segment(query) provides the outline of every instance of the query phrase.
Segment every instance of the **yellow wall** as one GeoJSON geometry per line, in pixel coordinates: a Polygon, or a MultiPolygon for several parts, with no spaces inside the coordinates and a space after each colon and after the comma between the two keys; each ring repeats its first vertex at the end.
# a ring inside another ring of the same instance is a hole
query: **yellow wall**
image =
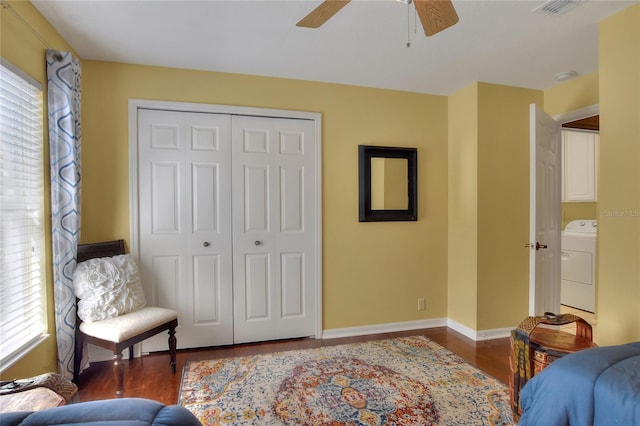
{"type": "Polygon", "coordinates": [[[570,112],[590,106],[598,104],[599,100],[598,84],[599,76],[597,72],[578,77],[545,90],[544,95],[544,109],[547,114],[553,116],[570,112]]]}
{"type": "Polygon", "coordinates": [[[479,331],[516,325],[528,314],[528,275],[529,251],[523,246],[529,240],[529,126],[529,104],[543,105],[543,91],[480,83],[478,95],[479,108],[478,131],[478,326],[479,331]]]}
{"type": "Polygon", "coordinates": [[[487,330],[512,326],[528,315],[528,252],[523,246],[528,240],[529,206],[529,104],[543,104],[543,91],[532,90],[485,83],[476,83],[449,97],[449,242],[449,272],[448,317],[474,330],[487,330]]]}
{"type": "MultiPolygon", "coordinates": [[[[60,50],[71,50],[69,46],[29,2],[22,1],[9,1],[10,9],[0,8],[1,31],[0,36],[0,53],[2,57],[42,84],[44,103],[43,119],[44,147],[45,203],[45,215],[50,217],[50,189],[48,176],[49,172],[49,160],[47,127],[45,47],[32,32],[12,14],[11,10],[15,11],[23,20],[29,23],[46,42],[51,47],[60,50]]],[[[26,377],[57,370],[55,334],[55,325],[53,303],[53,292],[51,262],[47,262],[46,278],[48,315],[47,317],[49,337],[20,361],[2,373],[2,379],[8,379],[26,377]]],[[[45,221],[45,231],[47,258],[50,259],[51,241],[50,237],[51,231],[50,221],[45,221]]]]}
{"type": "Polygon", "coordinates": [[[86,61],[83,67],[83,165],[84,172],[82,236],[83,242],[114,238],[129,239],[128,170],[128,100],[132,98],[208,103],[322,112],[323,174],[323,328],[328,329],[446,317],[447,271],[446,263],[447,225],[447,101],[445,97],[349,86],[209,72],[86,61]],[[418,198],[419,220],[415,222],[358,223],[358,144],[418,147],[418,198]],[[426,298],[426,312],[417,312],[417,298],[426,298]]]}
{"type": "Polygon", "coordinates": [[[599,343],[605,345],[640,340],[640,5],[636,5],[600,23],[599,34],[600,145],[600,155],[598,213],[598,258],[597,271],[599,288],[597,299],[599,343]]]}
{"type": "Polygon", "coordinates": [[[478,84],[474,83],[450,96],[448,102],[449,127],[448,170],[448,317],[472,329],[477,329],[477,275],[478,263],[477,243],[478,225],[477,221],[478,193],[478,84]]]}

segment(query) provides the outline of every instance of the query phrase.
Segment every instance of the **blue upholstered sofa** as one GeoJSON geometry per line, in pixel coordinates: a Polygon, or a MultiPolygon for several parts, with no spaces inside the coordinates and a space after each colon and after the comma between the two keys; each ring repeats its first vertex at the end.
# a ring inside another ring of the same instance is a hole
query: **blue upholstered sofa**
{"type": "Polygon", "coordinates": [[[168,406],[152,400],[136,398],[124,398],[72,404],[35,412],[14,412],[0,414],[0,425],[5,426],[28,426],[81,425],[104,426],[108,425],[129,426],[142,426],[146,425],[161,426],[201,426],[201,424],[193,414],[185,408],[176,405],[168,406]]]}

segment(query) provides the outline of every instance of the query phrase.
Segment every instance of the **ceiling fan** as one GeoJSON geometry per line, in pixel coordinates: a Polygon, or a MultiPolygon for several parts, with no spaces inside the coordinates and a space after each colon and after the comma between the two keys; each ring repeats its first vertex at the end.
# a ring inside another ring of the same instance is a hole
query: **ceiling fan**
{"type": "MultiPolygon", "coordinates": [[[[398,0],[407,4],[414,3],[418,15],[424,30],[426,36],[431,36],[457,23],[459,19],[451,0],[398,0]]],[[[295,25],[301,27],[312,28],[316,28],[320,27],[351,1],[349,0],[325,0],[317,7],[295,25]]]]}

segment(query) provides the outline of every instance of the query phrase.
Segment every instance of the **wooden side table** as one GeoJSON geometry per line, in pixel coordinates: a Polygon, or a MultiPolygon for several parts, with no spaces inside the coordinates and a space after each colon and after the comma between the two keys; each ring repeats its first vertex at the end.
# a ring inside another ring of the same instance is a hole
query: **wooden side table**
{"type": "Polygon", "coordinates": [[[575,321],[576,327],[576,335],[556,329],[537,327],[531,332],[529,337],[533,363],[532,366],[533,375],[537,374],[554,361],[568,354],[597,346],[592,340],[592,327],[584,319],[580,318],[575,321]]]}

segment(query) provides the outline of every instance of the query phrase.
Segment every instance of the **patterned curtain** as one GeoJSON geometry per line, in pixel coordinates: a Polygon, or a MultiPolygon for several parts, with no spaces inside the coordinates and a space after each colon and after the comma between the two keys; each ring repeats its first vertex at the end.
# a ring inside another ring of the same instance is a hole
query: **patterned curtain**
{"type": "Polygon", "coordinates": [[[76,309],[72,278],[76,265],[76,256],[80,230],[80,197],[81,169],[80,160],[81,138],[80,112],[81,84],[81,63],[68,52],[46,50],[48,94],[48,114],[50,153],[52,229],[52,247],[54,290],[57,345],[58,353],[58,373],[69,379],[73,378],[76,309]]]}

